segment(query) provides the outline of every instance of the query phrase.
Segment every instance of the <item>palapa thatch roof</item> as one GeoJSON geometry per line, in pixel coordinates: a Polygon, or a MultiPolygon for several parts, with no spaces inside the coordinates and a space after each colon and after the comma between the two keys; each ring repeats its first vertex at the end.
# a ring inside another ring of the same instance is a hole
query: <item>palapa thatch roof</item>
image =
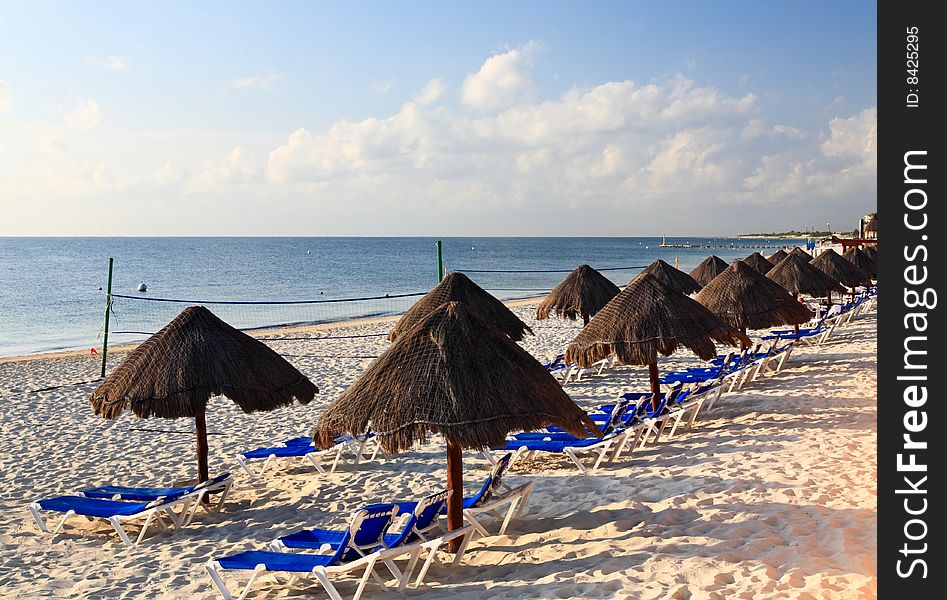
{"type": "Polygon", "coordinates": [[[587,264],[583,264],[574,270],[561,282],[556,286],[537,308],[537,320],[547,319],[551,313],[574,321],[580,316],[586,321],[596,314],[603,307],[620,291],[618,286],[587,264]]]}
{"type": "Polygon", "coordinates": [[[430,313],[448,301],[456,301],[465,303],[488,324],[506,334],[515,341],[523,340],[525,331],[533,335],[533,331],[499,300],[484,290],[460,272],[451,272],[435,287],[418,301],[403,315],[389,332],[388,339],[392,342],[423,319],[430,313]]]}
{"type": "Polygon", "coordinates": [[[479,449],[502,444],[508,432],[534,429],[553,424],[581,437],[600,431],[582,410],[572,401],[559,384],[532,356],[509,338],[486,323],[470,306],[460,302],[447,302],[424,316],[416,326],[402,335],[350,386],[332,404],[320,417],[313,436],[317,444],[328,447],[339,432],[362,433],[369,422],[385,451],[391,453],[403,451],[426,439],[430,432],[440,433],[461,447],[479,449]]]}
{"type": "Polygon", "coordinates": [[[848,249],[842,256],[857,268],[872,278],[877,278],[877,266],[876,261],[872,260],[865,252],[856,247],[848,249]]]}
{"type": "Polygon", "coordinates": [[[669,356],[680,346],[687,347],[703,360],[713,358],[717,353],[714,342],[735,345],[750,342],[742,333],[723,323],[705,308],[690,298],[673,290],[648,273],[642,273],[625,287],[603,310],[599,312],[568,347],[565,354],[565,360],[586,367],[614,352],[622,364],[644,365],[656,362],[658,354],[669,356]]]}
{"type": "Polygon", "coordinates": [[[780,286],[741,261],[736,259],[729,268],[701,290],[695,299],[723,321],[738,329],[760,329],[784,325],[795,325],[805,323],[814,315],[780,286]]]}
{"type": "Polygon", "coordinates": [[[797,246],[792,249],[789,253],[790,255],[794,255],[798,256],[803,259],[807,262],[811,261],[813,257],[808,252],[797,246]]]}
{"type": "Polygon", "coordinates": [[[690,276],[702,287],[708,284],[716,276],[727,268],[727,263],[715,255],[712,255],[708,257],[690,272],[690,276]]]}
{"type": "Polygon", "coordinates": [[[838,283],[797,255],[789,255],[765,275],[777,283],[787,291],[794,295],[805,294],[816,297],[825,297],[832,291],[842,292],[846,291],[838,283]]]}
{"type": "Polygon", "coordinates": [[[641,272],[648,273],[656,277],[660,281],[673,290],[685,295],[691,294],[700,290],[701,286],[694,278],[672,266],[662,260],[658,259],[641,272]]]}
{"type": "Polygon", "coordinates": [[[757,251],[747,257],[742,261],[764,276],[773,266],[762,254],[757,251]]]}
{"type": "Polygon", "coordinates": [[[98,386],[89,399],[95,413],[111,420],[129,407],[139,417],[158,417],[167,418],[194,417],[203,413],[210,396],[223,395],[234,401],[244,412],[265,411],[288,405],[295,401],[305,404],[312,400],[318,390],[314,384],[276,352],[263,343],[232,327],[202,306],[190,306],[159,331],[132,351],[118,367],[98,386]]]}
{"type": "Polygon", "coordinates": [[[849,287],[854,287],[863,284],[867,278],[867,274],[863,273],[849,261],[845,259],[830,247],[822,252],[814,259],[809,264],[814,267],[825,273],[828,278],[849,287]]]}
{"type": "Polygon", "coordinates": [[[866,245],[863,251],[872,260],[877,264],[877,253],[878,253],[876,245],[866,245]]]}
{"type": "Polygon", "coordinates": [[[789,254],[783,249],[779,249],[773,254],[765,258],[774,266],[776,265],[789,254]]]}

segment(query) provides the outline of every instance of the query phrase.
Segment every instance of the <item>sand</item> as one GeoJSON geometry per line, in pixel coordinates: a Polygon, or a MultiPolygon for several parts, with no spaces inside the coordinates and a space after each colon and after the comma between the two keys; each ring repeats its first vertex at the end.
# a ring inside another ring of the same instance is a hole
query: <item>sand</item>
{"type": "MultiPolygon", "coordinates": [[[[610,463],[591,475],[581,475],[565,460],[552,455],[516,464],[508,482],[536,481],[527,514],[513,521],[506,535],[476,538],[462,564],[452,571],[435,565],[422,588],[405,592],[407,598],[868,598],[876,596],[876,313],[871,312],[843,327],[821,348],[796,350],[784,370],[722,397],[712,412],[700,415],[698,427],[610,463]]],[[[0,362],[0,597],[142,598],[219,598],[202,567],[207,558],[246,549],[260,549],[271,540],[304,527],[341,525],[347,515],[365,502],[412,499],[444,487],[444,442],[437,438],[411,452],[325,475],[302,466],[276,471],[258,485],[239,473],[234,493],[221,513],[203,516],[177,535],[155,534],[136,548],[124,548],[107,524],[75,520],[58,536],[40,535],[25,508],[29,502],[104,483],[158,485],[196,476],[192,422],[136,419],[128,414],[111,423],[93,415],[87,401],[99,369],[97,358],[74,353],[0,362]],[[181,432],[159,434],[141,428],[181,432]]],[[[211,472],[237,471],[233,456],[241,451],[309,432],[321,410],[387,346],[384,336],[345,339],[269,341],[322,389],[313,404],[246,416],[224,397],[212,400],[208,414],[211,472]]],[[[646,389],[646,368],[619,367],[565,387],[578,404],[590,408],[612,400],[621,392],[646,389]]],[[[539,358],[561,351],[579,329],[561,321],[532,322],[530,304],[515,309],[538,333],[522,344],[539,358]]],[[[264,579],[250,598],[326,597],[318,585],[303,579],[290,588],[264,579]]],[[[391,322],[375,321],[319,328],[318,334],[336,336],[382,334],[391,322]]],[[[464,456],[468,494],[483,481],[490,465],[472,451],[464,456]]],[[[697,364],[694,357],[681,353],[661,363],[663,369],[697,364]]],[[[387,596],[371,583],[366,598],[387,596]]],[[[292,332],[266,332],[267,337],[300,337],[292,332]]]]}

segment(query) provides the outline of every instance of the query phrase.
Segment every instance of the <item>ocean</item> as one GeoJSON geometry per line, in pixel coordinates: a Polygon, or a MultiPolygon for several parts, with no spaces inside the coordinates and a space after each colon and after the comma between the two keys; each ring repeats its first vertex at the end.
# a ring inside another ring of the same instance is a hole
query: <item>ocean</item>
{"type": "MultiPolygon", "coordinates": [[[[435,238],[404,237],[378,238],[314,237],[302,238],[97,238],[0,238],[0,357],[61,350],[101,348],[109,256],[114,258],[109,345],[140,340],[164,325],[189,303],[266,301],[271,302],[309,301],[305,304],[207,304],[210,309],[233,325],[247,329],[299,323],[310,323],[403,312],[418,297],[401,295],[426,293],[437,281],[435,238]],[[148,287],[145,293],[136,291],[142,282],[148,287]],[[176,299],[184,302],[162,302],[155,299],[176,299]],[[370,298],[356,301],[338,301],[352,298],[370,298]]],[[[688,272],[711,253],[729,261],[760,250],[765,256],[784,246],[798,245],[799,240],[711,238],[667,238],[667,244],[693,244],[690,248],[659,247],[662,238],[443,238],[444,269],[465,271],[475,281],[502,299],[533,296],[549,289],[580,263],[590,263],[621,286],[658,257],[688,272]]]]}

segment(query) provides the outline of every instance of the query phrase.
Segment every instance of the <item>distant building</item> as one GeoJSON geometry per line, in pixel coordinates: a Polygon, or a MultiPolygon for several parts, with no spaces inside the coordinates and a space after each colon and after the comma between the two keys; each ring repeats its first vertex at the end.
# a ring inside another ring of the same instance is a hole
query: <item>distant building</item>
{"type": "Polygon", "coordinates": [[[864,230],[864,239],[877,239],[878,236],[877,231],[877,226],[876,213],[871,213],[864,218],[865,223],[864,230]]]}

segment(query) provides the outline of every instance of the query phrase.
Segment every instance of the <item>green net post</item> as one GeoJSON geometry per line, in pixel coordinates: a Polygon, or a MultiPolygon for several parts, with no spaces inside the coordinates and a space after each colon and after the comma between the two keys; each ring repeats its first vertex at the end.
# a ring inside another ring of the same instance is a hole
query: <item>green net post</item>
{"type": "Polygon", "coordinates": [[[104,378],[106,373],[107,349],[109,329],[109,322],[111,299],[112,283],[113,263],[113,259],[111,256],[109,260],[107,286],[107,290],[105,310],[104,327],[102,354],[101,377],[104,378]]]}
{"type": "Polygon", "coordinates": [[[443,262],[442,247],[442,240],[437,240],[435,244],[436,245],[437,259],[437,271],[438,275],[437,280],[439,284],[442,281],[444,276],[443,262]]]}

